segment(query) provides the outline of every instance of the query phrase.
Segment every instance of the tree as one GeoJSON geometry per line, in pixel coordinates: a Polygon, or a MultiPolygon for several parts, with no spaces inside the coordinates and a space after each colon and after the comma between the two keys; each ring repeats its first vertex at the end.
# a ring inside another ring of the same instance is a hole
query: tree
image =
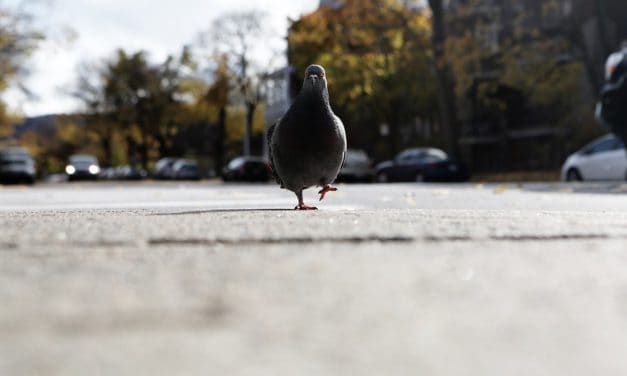
{"type": "Polygon", "coordinates": [[[233,98],[235,102],[243,104],[246,109],[246,117],[243,141],[243,155],[250,155],[254,116],[258,106],[262,101],[261,89],[264,70],[271,69],[273,60],[276,55],[272,49],[275,38],[266,25],[267,19],[267,14],[259,11],[244,11],[225,14],[217,18],[206,32],[201,33],[200,44],[205,48],[213,48],[213,58],[223,62],[225,57],[230,71],[233,98]],[[266,59],[265,64],[254,64],[261,59],[266,59]]]}
{"type": "MultiPolygon", "coordinates": [[[[0,4],[0,93],[7,89],[11,83],[15,83],[25,91],[26,89],[19,80],[23,76],[27,73],[25,66],[25,59],[36,49],[38,45],[44,38],[43,33],[32,25],[32,16],[23,10],[14,10],[0,4]]],[[[5,104],[0,101],[0,138],[12,135],[11,125],[14,119],[11,118],[5,104]]]]}
{"type": "Polygon", "coordinates": [[[127,149],[127,158],[130,164],[140,163],[146,168],[151,156],[161,156],[168,155],[172,146],[173,137],[182,125],[192,123],[191,107],[186,101],[194,102],[193,92],[199,81],[185,73],[186,68],[193,68],[194,64],[188,47],[183,49],[179,57],[169,56],[162,64],[154,64],[148,61],[146,53],[141,51],[130,54],[122,50],[118,50],[113,58],[100,67],[83,69],[79,77],[78,85],[75,95],[81,98],[86,107],[90,126],[100,138],[108,163],[112,163],[113,155],[111,142],[116,134],[123,135],[127,149]]]}
{"type": "Polygon", "coordinates": [[[216,173],[220,173],[224,166],[226,131],[227,109],[229,98],[230,83],[231,79],[228,67],[228,56],[222,55],[217,58],[217,66],[214,73],[214,81],[210,86],[199,103],[206,105],[211,113],[218,113],[218,118],[216,124],[216,135],[213,146],[214,166],[216,173]]]}
{"type": "Polygon", "coordinates": [[[318,63],[324,66],[328,74],[332,105],[345,124],[351,146],[368,149],[379,158],[389,156],[402,148],[419,142],[418,136],[402,137],[409,131],[413,132],[417,118],[432,119],[436,116],[435,88],[430,59],[430,27],[428,15],[423,9],[409,6],[396,0],[346,0],[340,8],[324,7],[292,23],[288,36],[288,59],[294,70],[294,93],[298,90],[302,81],[302,74],[310,63],[318,63]],[[379,128],[388,125],[389,135],[379,128]]]}
{"type": "Polygon", "coordinates": [[[104,93],[101,87],[104,73],[101,68],[94,64],[82,63],[78,68],[77,86],[71,94],[75,97],[83,102],[84,106],[83,115],[84,122],[96,135],[99,141],[102,151],[104,159],[102,161],[106,165],[114,165],[114,146],[113,142],[116,138],[116,123],[113,115],[105,100],[104,93]]]}
{"type": "Polygon", "coordinates": [[[584,66],[589,81],[594,90],[599,90],[603,83],[603,70],[604,62],[609,54],[620,48],[621,44],[627,37],[627,26],[624,21],[627,16],[627,3],[622,0],[599,0],[595,1],[581,0],[572,0],[572,5],[568,16],[560,24],[560,28],[573,47],[579,59],[584,66]]]}

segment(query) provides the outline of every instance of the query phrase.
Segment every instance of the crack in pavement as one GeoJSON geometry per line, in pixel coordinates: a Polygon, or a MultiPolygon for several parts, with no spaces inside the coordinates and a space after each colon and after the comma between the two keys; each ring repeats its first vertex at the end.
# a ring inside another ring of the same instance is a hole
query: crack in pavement
{"type": "Polygon", "coordinates": [[[94,242],[78,241],[54,242],[0,243],[0,251],[12,251],[30,247],[55,246],[89,248],[110,247],[123,247],[138,248],[144,246],[202,246],[225,245],[256,245],[306,244],[321,243],[352,244],[359,244],[372,242],[377,243],[435,243],[458,242],[486,241],[505,242],[515,241],[520,242],[534,242],[580,240],[598,240],[627,239],[627,235],[593,234],[557,234],[539,235],[527,234],[515,235],[507,235],[469,236],[461,235],[439,236],[435,235],[415,236],[405,236],[401,235],[389,236],[378,236],[318,237],[259,238],[242,238],[238,239],[218,238],[213,239],[207,238],[151,238],[145,241],[98,241],[94,242]]]}
{"type": "Polygon", "coordinates": [[[333,243],[349,243],[353,244],[357,243],[378,242],[382,243],[449,242],[482,241],[486,240],[499,242],[514,241],[534,242],[539,241],[582,240],[587,240],[616,239],[627,238],[627,236],[611,236],[607,234],[554,234],[550,235],[510,235],[481,237],[461,236],[435,236],[431,235],[422,237],[400,236],[330,237],[302,237],[275,239],[274,238],[260,239],[214,239],[192,238],[183,239],[165,238],[153,238],[148,240],[148,244],[152,246],[187,245],[241,245],[264,244],[309,244],[318,242],[333,243]]]}
{"type": "Polygon", "coordinates": [[[209,239],[195,238],[181,239],[159,238],[149,239],[147,244],[156,246],[163,245],[212,245],[217,244],[236,245],[259,244],[306,244],[319,242],[336,243],[363,243],[367,242],[400,243],[414,242],[416,239],[413,237],[399,236],[370,236],[362,237],[357,236],[353,237],[299,237],[291,238],[239,239],[209,239]]]}
{"type": "Polygon", "coordinates": [[[627,238],[627,236],[615,236],[613,237],[607,234],[556,234],[554,235],[514,235],[492,236],[490,238],[491,240],[500,241],[548,241],[571,240],[589,240],[610,239],[615,238],[613,239],[627,238]]]}

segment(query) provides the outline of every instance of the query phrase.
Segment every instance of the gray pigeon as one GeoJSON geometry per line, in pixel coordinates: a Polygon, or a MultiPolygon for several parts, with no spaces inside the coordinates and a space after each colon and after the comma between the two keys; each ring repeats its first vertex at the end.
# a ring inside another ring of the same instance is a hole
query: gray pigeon
{"type": "Polygon", "coordinates": [[[330,106],[325,71],[321,65],[311,65],[306,69],[303,87],[288,110],[281,119],[268,129],[268,141],[271,166],[277,181],[283,188],[294,192],[299,200],[295,209],[312,210],[318,209],[304,204],[302,193],[304,189],[314,186],[323,187],[319,192],[321,201],[328,192],[338,190],[330,185],[337,176],[343,163],[347,146],[345,130],[342,122],[333,112],[330,106]]]}

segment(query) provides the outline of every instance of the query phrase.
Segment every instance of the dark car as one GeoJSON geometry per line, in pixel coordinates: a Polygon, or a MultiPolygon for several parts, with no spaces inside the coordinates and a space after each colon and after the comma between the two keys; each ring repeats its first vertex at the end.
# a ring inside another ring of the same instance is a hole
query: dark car
{"type": "Polygon", "coordinates": [[[80,180],[97,180],[100,173],[100,167],[98,161],[95,156],[84,154],[71,155],[65,170],[69,181],[80,180]]]}
{"type": "Polygon", "coordinates": [[[101,169],[101,171],[99,175],[99,179],[108,180],[115,180],[116,178],[116,168],[114,167],[107,167],[109,168],[105,168],[101,169]]]}
{"type": "Polygon", "coordinates": [[[399,153],[394,160],[386,161],[377,165],[375,169],[376,178],[378,182],[406,182],[410,181],[423,182],[459,182],[468,180],[470,176],[466,166],[451,160],[445,152],[439,149],[433,148],[415,148],[405,150],[399,153]]]}
{"type": "Polygon", "coordinates": [[[172,171],[171,178],[178,180],[200,180],[201,178],[200,170],[196,161],[188,159],[179,159],[172,165],[172,171]]]}
{"type": "Polygon", "coordinates": [[[147,177],[147,172],[140,167],[127,165],[119,166],[114,169],[114,178],[117,180],[141,180],[147,177]]]}
{"type": "Polygon", "coordinates": [[[236,181],[259,182],[264,182],[269,180],[271,175],[271,170],[268,162],[264,157],[246,156],[238,157],[230,161],[228,165],[223,169],[222,177],[224,181],[236,181]]]}
{"type": "Polygon", "coordinates": [[[19,147],[14,147],[0,150],[0,183],[26,183],[31,184],[35,181],[36,175],[35,162],[27,150],[19,147]]]}
{"type": "Polygon", "coordinates": [[[153,171],[153,175],[155,179],[169,179],[173,178],[173,166],[179,159],[180,158],[166,157],[158,160],[154,167],[153,171]]]}

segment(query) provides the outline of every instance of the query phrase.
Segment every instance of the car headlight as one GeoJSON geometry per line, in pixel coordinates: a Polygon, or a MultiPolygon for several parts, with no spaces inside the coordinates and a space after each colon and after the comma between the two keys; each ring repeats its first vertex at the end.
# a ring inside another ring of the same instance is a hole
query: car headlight
{"type": "Polygon", "coordinates": [[[100,170],[99,166],[95,165],[90,165],[88,170],[89,170],[90,173],[94,175],[99,173],[100,171],[100,170]]]}
{"type": "Polygon", "coordinates": [[[75,167],[71,165],[67,165],[65,169],[65,170],[68,175],[71,175],[75,173],[76,171],[75,167]]]}

